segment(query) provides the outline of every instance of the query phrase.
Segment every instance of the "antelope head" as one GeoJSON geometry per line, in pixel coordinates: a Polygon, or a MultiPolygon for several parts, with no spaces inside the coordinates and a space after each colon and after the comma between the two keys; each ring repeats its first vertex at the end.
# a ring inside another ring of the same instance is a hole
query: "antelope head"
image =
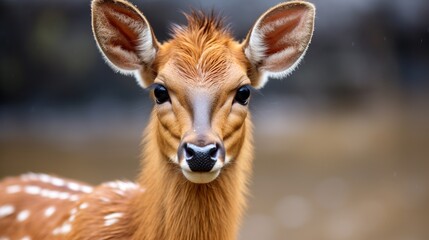
{"type": "Polygon", "coordinates": [[[92,4],[92,19],[93,31],[97,44],[107,63],[116,71],[134,76],[141,87],[151,89],[154,105],[152,119],[157,136],[158,145],[166,160],[175,163],[170,165],[181,170],[186,179],[195,183],[209,183],[217,178],[222,169],[233,163],[244,149],[244,140],[250,132],[251,124],[248,106],[251,95],[251,90],[263,87],[269,77],[283,77],[289,74],[298,64],[309,44],[313,33],[315,12],[314,6],[308,2],[296,1],[282,3],[270,9],[259,18],[249,32],[245,40],[241,42],[235,41],[217,18],[197,12],[187,15],[188,26],[174,26],[171,39],[163,43],[158,42],[146,18],[136,7],[124,0],[94,0],[92,4]]]}

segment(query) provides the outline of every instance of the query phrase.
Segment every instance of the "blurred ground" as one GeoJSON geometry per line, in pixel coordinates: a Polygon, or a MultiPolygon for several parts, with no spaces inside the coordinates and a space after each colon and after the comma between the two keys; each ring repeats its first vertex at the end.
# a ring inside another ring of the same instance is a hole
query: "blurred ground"
{"type": "MultiPolygon", "coordinates": [[[[366,239],[423,240],[429,236],[427,225],[429,221],[429,147],[429,110],[418,104],[403,106],[390,102],[373,100],[367,105],[345,110],[322,108],[306,103],[304,98],[300,100],[281,97],[257,97],[252,104],[255,122],[256,144],[255,172],[252,181],[249,207],[239,239],[254,240],[285,239],[358,240],[366,239]]],[[[45,112],[28,112],[26,121],[3,115],[0,142],[0,176],[19,174],[27,171],[52,173],[67,177],[82,179],[94,184],[113,179],[135,179],[139,165],[139,147],[141,131],[145,124],[150,107],[146,102],[139,105],[129,106],[125,109],[113,108],[105,112],[97,110],[100,106],[96,104],[84,110],[63,114],[56,112],[55,119],[45,112]]]]}

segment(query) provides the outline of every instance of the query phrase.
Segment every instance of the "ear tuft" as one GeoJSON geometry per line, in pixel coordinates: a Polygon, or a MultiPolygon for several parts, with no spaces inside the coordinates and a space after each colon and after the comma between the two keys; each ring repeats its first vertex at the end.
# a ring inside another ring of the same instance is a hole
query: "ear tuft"
{"type": "Polygon", "coordinates": [[[255,67],[258,72],[259,79],[254,79],[253,85],[258,88],[262,87],[266,82],[269,77],[281,78],[286,76],[294,70],[304,56],[312,37],[314,27],[315,7],[310,3],[299,1],[293,1],[280,4],[270,9],[259,18],[249,33],[243,45],[245,55],[251,64],[255,67]]]}
{"type": "Polygon", "coordinates": [[[155,59],[158,47],[158,43],[155,38],[151,28],[146,19],[136,7],[124,0],[94,0],[91,5],[92,9],[92,23],[94,36],[98,46],[107,63],[116,71],[128,75],[134,75],[144,88],[147,84],[142,75],[144,70],[150,66],[155,59]]]}

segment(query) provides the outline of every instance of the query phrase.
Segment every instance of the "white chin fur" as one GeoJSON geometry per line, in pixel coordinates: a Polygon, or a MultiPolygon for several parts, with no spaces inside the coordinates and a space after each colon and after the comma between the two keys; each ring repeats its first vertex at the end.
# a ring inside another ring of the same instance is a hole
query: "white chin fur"
{"type": "Polygon", "coordinates": [[[205,184],[210,182],[216,179],[218,176],[220,172],[220,169],[212,172],[193,172],[182,169],[182,172],[187,179],[192,182],[198,184],[205,184]]]}

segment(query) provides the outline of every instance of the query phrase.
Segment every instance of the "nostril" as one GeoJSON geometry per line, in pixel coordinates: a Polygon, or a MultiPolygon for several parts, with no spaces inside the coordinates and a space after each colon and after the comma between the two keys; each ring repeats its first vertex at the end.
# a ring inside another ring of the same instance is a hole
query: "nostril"
{"type": "Polygon", "coordinates": [[[185,150],[185,155],[186,159],[192,159],[195,154],[195,152],[192,148],[188,147],[188,144],[185,144],[184,148],[185,150]]]}
{"type": "Polygon", "coordinates": [[[217,143],[214,147],[209,150],[209,154],[212,159],[215,160],[217,159],[218,152],[218,148],[217,143]]]}

